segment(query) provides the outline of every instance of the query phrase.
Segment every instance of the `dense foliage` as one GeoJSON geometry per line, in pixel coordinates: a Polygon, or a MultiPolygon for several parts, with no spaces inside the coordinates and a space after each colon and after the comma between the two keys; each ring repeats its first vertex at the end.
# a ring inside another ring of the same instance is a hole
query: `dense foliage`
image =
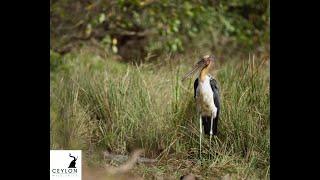
{"type": "Polygon", "coordinates": [[[268,51],[269,35],[269,2],[265,0],[260,1],[256,0],[243,0],[239,1],[233,0],[226,1],[218,0],[190,0],[186,1],[180,0],[171,1],[167,0],[110,0],[106,1],[100,0],[86,0],[82,1],[70,0],[51,0],[51,22],[51,48],[59,52],[68,51],[83,41],[92,40],[104,49],[120,55],[125,58],[138,57],[149,55],[157,55],[163,52],[184,52],[194,47],[215,50],[221,48],[218,46],[228,46],[228,48],[236,50],[240,48],[244,51],[268,51]]]}

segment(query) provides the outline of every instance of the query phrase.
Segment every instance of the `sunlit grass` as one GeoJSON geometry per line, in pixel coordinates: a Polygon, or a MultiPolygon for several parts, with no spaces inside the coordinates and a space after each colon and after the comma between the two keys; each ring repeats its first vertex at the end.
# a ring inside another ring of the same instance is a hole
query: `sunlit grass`
{"type": "Polygon", "coordinates": [[[205,139],[203,143],[203,156],[202,165],[198,164],[191,166],[183,165],[186,160],[197,162],[199,142],[198,118],[196,114],[193,96],[193,79],[181,82],[182,75],[189,70],[193,62],[185,60],[184,56],[173,59],[169,56],[161,60],[165,62],[161,66],[149,64],[131,65],[118,62],[111,57],[102,58],[91,53],[81,52],[56,59],[62,63],[51,71],[50,111],[51,115],[51,149],[83,149],[86,154],[99,153],[106,149],[115,153],[126,154],[137,148],[143,148],[146,152],[146,156],[158,159],[157,170],[150,167],[138,166],[135,170],[145,177],[151,176],[155,171],[167,174],[175,174],[176,178],[182,173],[189,171],[202,176],[221,176],[227,173],[233,174],[239,178],[254,177],[269,178],[269,152],[270,148],[269,123],[269,72],[268,61],[257,58],[241,59],[235,59],[223,64],[218,63],[213,73],[218,81],[221,95],[222,107],[218,129],[220,133],[219,139],[214,142],[212,148],[209,147],[209,140],[205,139]]]}

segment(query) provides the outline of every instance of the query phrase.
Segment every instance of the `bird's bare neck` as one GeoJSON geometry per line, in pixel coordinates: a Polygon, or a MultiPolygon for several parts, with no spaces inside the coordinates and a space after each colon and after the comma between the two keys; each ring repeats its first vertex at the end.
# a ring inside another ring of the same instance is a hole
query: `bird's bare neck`
{"type": "Polygon", "coordinates": [[[209,70],[209,65],[205,67],[201,70],[199,77],[200,81],[202,81],[202,83],[205,79],[207,74],[208,74],[209,70]]]}

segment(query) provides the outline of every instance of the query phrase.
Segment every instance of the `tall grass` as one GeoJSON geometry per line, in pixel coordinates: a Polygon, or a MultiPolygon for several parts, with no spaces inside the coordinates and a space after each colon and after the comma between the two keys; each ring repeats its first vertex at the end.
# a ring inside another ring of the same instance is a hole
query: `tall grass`
{"type": "MultiPolygon", "coordinates": [[[[51,108],[51,149],[82,149],[88,154],[106,149],[115,153],[126,154],[136,148],[144,148],[147,156],[159,159],[158,167],[168,167],[170,163],[188,159],[193,160],[198,160],[199,134],[199,126],[193,96],[193,78],[186,82],[181,82],[182,75],[189,70],[193,62],[185,61],[186,57],[179,57],[173,61],[169,56],[163,61],[167,62],[172,61],[177,62],[158,66],[149,64],[135,65],[123,64],[108,57],[102,58],[86,52],[80,52],[80,54],[71,54],[56,60],[63,62],[58,68],[51,72],[51,108]]],[[[220,134],[210,149],[208,138],[204,138],[202,165],[197,166],[204,176],[219,176],[230,172],[241,178],[254,177],[269,178],[269,151],[270,147],[269,124],[269,75],[268,62],[254,57],[248,59],[240,60],[232,60],[224,64],[218,63],[213,73],[218,81],[221,95],[222,108],[218,129],[220,134]]],[[[165,168],[161,172],[173,172],[179,169],[165,168]]],[[[146,175],[153,171],[142,171],[140,173],[146,175]]]]}

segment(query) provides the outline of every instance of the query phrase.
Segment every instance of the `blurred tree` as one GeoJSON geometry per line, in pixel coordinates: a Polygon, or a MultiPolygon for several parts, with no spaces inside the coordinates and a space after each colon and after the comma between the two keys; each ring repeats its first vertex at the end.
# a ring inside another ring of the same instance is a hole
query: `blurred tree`
{"type": "Polygon", "coordinates": [[[220,0],[138,0],[85,0],[81,1],[71,0],[51,0],[50,22],[51,28],[51,48],[62,51],[68,51],[64,47],[71,42],[75,42],[87,40],[93,38],[97,40],[104,48],[120,55],[126,59],[132,59],[144,57],[149,53],[157,55],[162,52],[181,52],[191,48],[197,47],[197,42],[202,41],[206,41],[211,48],[215,49],[217,45],[223,38],[228,38],[236,47],[240,47],[244,50],[254,50],[269,43],[269,1],[265,0],[260,1],[256,0],[230,0],[226,1],[220,0]],[[215,37],[211,34],[217,34],[215,37]]]}

